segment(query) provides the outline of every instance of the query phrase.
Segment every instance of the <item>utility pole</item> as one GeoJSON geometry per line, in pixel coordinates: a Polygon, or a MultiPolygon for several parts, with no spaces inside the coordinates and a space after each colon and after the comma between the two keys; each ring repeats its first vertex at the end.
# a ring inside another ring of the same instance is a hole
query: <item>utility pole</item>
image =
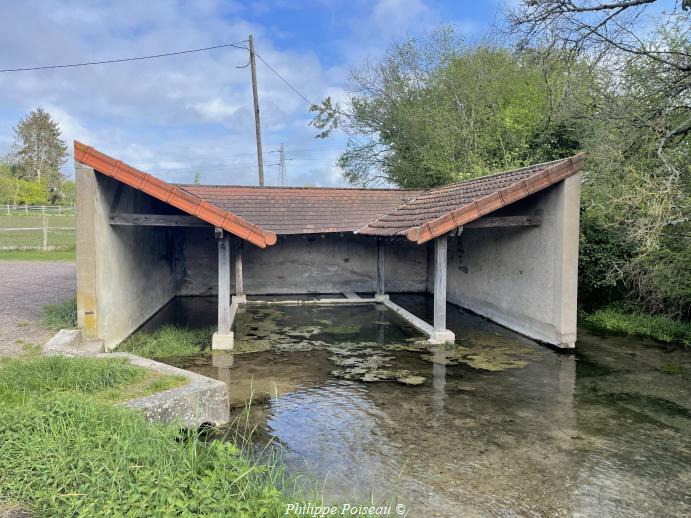
{"type": "Polygon", "coordinates": [[[264,169],[262,149],[259,106],[256,72],[256,66],[253,35],[249,34],[249,44],[250,62],[252,83],[254,107],[255,118],[256,138],[258,164],[259,184],[260,186],[264,186],[264,169]]]}

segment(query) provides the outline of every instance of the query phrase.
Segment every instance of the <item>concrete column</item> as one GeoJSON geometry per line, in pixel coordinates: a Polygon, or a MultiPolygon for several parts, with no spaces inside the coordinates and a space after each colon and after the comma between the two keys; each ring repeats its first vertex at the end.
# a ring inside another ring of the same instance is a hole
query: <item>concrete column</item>
{"type": "Polygon", "coordinates": [[[238,303],[242,303],[246,302],[246,297],[244,292],[243,279],[243,255],[244,241],[239,238],[235,253],[235,282],[236,292],[234,297],[233,295],[233,302],[238,303]]]}
{"type": "Polygon", "coordinates": [[[228,236],[225,234],[218,240],[218,328],[212,339],[212,349],[232,349],[234,340],[233,334],[231,330],[232,321],[231,317],[230,298],[230,245],[228,236]]]}
{"type": "Polygon", "coordinates": [[[571,348],[575,347],[577,332],[577,297],[578,275],[579,229],[581,179],[579,173],[563,181],[557,188],[559,195],[559,202],[556,208],[556,230],[554,272],[553,305],[554,309],[553,318],[553,323],[556,336],[556,344],[563,348],[571,348]]]}
{"type": "Polygon", "coordinates": [[[438,343],[453,342],[455,338],[454,334],[450,331],[446,329],[446,312],[447,270],[447,236],[443,235],[435,239],[434,247],[435,251],[434,286],[434,313],[433,336],[429,337],[431,342],[438,343]]]}
{"type": "Polygon", "coordinates": [[[97,247],[96,216],[99,194],[94,170],[75,161],[76,201],[76,241],[77,283],[77,307],[78,325],[86,339],[92,339],[99,338],[98,311],[97,266],[97,247]]]}
{"type": "Polygon", "coordinates": [[[377,241],[377,284],[375,298],[376,301],[388,300],[388,296],[385,293],[385,284],[384,278],[385,274],[384,267],[385,269],[384,263],[385,257],[384,240],[380,238],[377,241]]]}

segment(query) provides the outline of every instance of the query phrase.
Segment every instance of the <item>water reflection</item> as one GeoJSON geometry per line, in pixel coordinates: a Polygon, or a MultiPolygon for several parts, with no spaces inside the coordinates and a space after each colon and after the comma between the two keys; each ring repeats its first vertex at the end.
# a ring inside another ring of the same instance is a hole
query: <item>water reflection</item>
{"type": "MultiPolygon", "coordinates": [[[[291,335],[284,340],[320,346],[291,353],[284,345],[249,354],[226,353],[169,361],[228,382],[233,407],[240,407],[252,392],[255,400],[249,420],[283,447],[288,468],[326,482],[323,487],[327,500],[367,500],[371,491],[379,501],[394,495],[411,507],[411,516],[682,516],[691,513],[688,489],[691,485],[691,421],[688,353],[635,338],[593,336],[582,330],[575,355],[555,352],[471,314],[448,307],[449,326],[466,352],[460,357],[441,347],[425,351],[408,347],[412,331],[379,306],[321,308],[284,308],[271,313],[248,311],[240,325],[240,342],[280,340],[281,332],[291,335]],[[335,378],[332,347],[340,347],[366,341],[368,348],[393,358],[394,368],[411,370],[427,378],[421,386],[406,386],[393,382],[366,383],[335,378]]],[[[399,297],[396,302],[422,317],[429,306],[425,297],[399,297]]]]}

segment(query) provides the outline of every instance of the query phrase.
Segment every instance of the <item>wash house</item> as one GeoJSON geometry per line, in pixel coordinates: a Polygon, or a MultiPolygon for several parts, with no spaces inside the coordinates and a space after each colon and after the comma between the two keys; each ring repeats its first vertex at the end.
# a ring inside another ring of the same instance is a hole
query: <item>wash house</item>
{"type": "Polygon", "coordinates": [[[558,347],[573,348],[576,338],[576,313],[580,183],[584,154],[428,190],[258,187],[215,185],[174,185],[163,181],[76,141],[74,149],[77,190],[77,297],[79,325],[87,339],[102,340],[107,349],[113,349],[175,296],[218,295],[218,327],[212,341],[215,349],[233,348],[233,317],[242,304],[261,303],[264,296],[281,295],[282,303],[383,304],[407,320],[436,343],[454,341],[454,334],[445,327],[447,302],[465,308],[529,337],[558,347]],[[433,293],[434,316],[427,322],[394,303],[388,293],[433,293]]]}

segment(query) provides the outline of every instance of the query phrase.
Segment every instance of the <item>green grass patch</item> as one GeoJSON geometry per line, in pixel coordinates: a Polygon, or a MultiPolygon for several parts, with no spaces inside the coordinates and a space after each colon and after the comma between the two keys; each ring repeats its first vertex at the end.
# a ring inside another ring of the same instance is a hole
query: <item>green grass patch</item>
{"type": "Polygon", "coordinates": [[[685,322],[667,317],[636,312],[628,312],[615,308],[604,308],[589,314],[581,313],[581,321],[595,330],[622,334],[629,334],[650,337],[663,342],[677,342],[691,348],[691,322],[685,322]]]}
{"type": "Polygon", "coordinates": [[[260,517],[284,515],[286,498],[279,488],[283,481],[281,469],[273,465],[261,465],[249,460],[233,443],[217,441],[206,443],[193,431],[182,441],[177,427],[147,423],[143,417],[129,410],[92,402],[73,394],[37,400],[23,406],[0,405],[0,495],[9,502],[21,502],[35,516],[245,516],[260,517]]]}
{"type": "MultiPolygon", "coordinates": [[[[283,516],[289,499],[283,491],[289,487],[280,465],[270,459],[257,463],[233,443],[219,441],[207,442],[194,430],[182,436],[177,426],[149,423],[138,412],[104,403],[111,390],[126,394],[125,388],[142,382],[150,371],[127,364],[124,359],[68,358],[57,356],[0,362],[0,510],[19,509],[33,516],[250,516],[254,517],[283,516]]],[[[153,387],[168,388],[170,380],[157,379],[153,387]]]]}
{"type": "Polygon", "coordinates": [[[213,332],[212,328],[199,330],[170,326],[166,326],[151,332],[140,331],[131,336],[118,347],[118,351],[126,351],[143,357],[152,359],[179,356],[191,356],[196,355],[210,348],[213,332]]]}
{"type": "Polygon", "coordinates": [[[62,302],[63,303],[49,304],[43,307],[43,320],[44,326],[49,329],[55,331],[62,329],[73,329],[77,327],[77,303],[75,298],[62,302]]]}
{"type": "Polygon", "coordinates": [[[67,249],[65,250],[53,250],[49,251],[33,250],[0,250],[0,261],[51,261],[70,262],[76,260],[76,253],[74,249],[67,249]]]}
{"type": "Polygon", "coordinates": [[[104,402],[117,402],[144,396],[185,384],[187,380],[183,377],[162,375],[154,371],[131,365],[123,358],[68,358],[60,356],[43,356],[27,358],[8,359],[0,363],[0,403],[24,403],[34,397],[71,393],[85,396],[104,402]]]}

